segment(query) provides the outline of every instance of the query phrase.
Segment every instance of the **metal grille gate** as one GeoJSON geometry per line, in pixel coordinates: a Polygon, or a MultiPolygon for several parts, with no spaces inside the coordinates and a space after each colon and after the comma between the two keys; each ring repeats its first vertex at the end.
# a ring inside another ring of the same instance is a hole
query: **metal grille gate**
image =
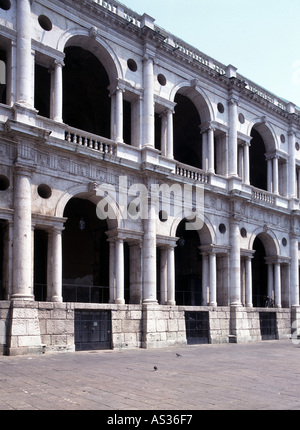
{"type": "Polygon", "coordinates": [[[111,311],[99,311],[77,310],[75,312],[75,347],[76,351],[92,350],[107,349],[111,349],[111,311]]]}
{"type": "Polygon", "coordinates": [[[187,341],[188,344],[201,344],[209,342],[209,312],[191,312],[187,311],[185,314],[186,331],[187,341]]]}
{"type": "Polygon", "coordinates": [[[274,312],[259,312],[260,329],[262,340],[273,340],[277,339],[277,326],[276,313],[274,312]]]}

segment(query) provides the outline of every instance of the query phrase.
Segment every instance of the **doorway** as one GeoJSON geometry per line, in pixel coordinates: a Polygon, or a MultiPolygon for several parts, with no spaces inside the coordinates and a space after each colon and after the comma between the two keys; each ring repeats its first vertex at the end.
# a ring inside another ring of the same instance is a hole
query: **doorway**
{"type": "Polygon", "coordinates": [[[75,350],[78,351],[94,350],[111,349],[111,311],[103,310],[98,311],[82,310],[75,310],[75,350]]]}

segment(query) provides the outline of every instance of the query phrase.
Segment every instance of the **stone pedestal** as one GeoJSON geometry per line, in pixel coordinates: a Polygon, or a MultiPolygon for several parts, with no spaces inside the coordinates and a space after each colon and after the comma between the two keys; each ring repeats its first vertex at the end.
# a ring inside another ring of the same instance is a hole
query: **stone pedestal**
{"type": "Polygon", "coordinates": [[[147,349],[165,347],[179,345],[186,345],[187,341],[186,340],[185,317],[184,312],[178,310],[178,307],[170,306],[161,306],[157,304],[143,304],[142,309],[142,347],[147,349]]]}
{"type": "Polygon", "coordinates": [[[9,322],[10,326],[8,336],[7,349],[8,355],[13,355],[38,354],[43,353],[44,348],[41,341],[38,311],[38,302],[19,300],[13,300],[11,304],[9,322]]]}
{"type": "Polygon", "coordinates": [[[293,343],[298,344],[300,343],[300,306],[292,306],[291,309],[291,336],[293,343]]]}
{"type": "Polygon", "coordinates": [[[238,343],[247,342],[251,341],[251,337],[248,318],[247,317],[247,313],[246,309],[241,306],[230,305],[230,329],[229,342],[234,343],[238,343]]]}

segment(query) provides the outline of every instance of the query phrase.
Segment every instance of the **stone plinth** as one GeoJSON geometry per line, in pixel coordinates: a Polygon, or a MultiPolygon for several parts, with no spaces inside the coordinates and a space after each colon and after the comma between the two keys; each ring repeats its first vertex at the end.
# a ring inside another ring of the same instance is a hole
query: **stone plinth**
{"type": "Polygon", "coordinates": [[[162,306],[155,304],[143,304],[142,310],[143,314],[142,329],[142,348],[157,348],[178,345],[186,345],[187,341],[186,340],[185,317],[184,312],[179,311],[177,307],[171,306],[162,306]]]}
{"type": "Polygon", "coordinates": [[[7,337],[8,341],[7,342],[8,345],[7,350],[8,355],[40,354],[44,352],[44,347],[41,341],[40,329],[38,311],[38,304],[37,302],[21,300],[13,300],[11,304],[9,320],[9,331],[7,337]]]}

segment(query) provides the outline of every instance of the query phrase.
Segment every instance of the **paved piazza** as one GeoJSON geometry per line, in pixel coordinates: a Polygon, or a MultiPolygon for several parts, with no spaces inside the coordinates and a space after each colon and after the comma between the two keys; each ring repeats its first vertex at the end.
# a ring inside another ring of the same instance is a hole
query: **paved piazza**
{"type": "Polygon", "coordinates": [[[107,416],[115,416],[108,411],[144,410],[149,411],[176,411],[199,410],[295,410],[300,409],[300,369],[299,365],[300,345],[293,344],[291,340],[282,340],[243,344],[202,345],[150,350],[114,350],[47,354],[38,356],[0,356],[0,410],[107,410],[107,416]]]}

